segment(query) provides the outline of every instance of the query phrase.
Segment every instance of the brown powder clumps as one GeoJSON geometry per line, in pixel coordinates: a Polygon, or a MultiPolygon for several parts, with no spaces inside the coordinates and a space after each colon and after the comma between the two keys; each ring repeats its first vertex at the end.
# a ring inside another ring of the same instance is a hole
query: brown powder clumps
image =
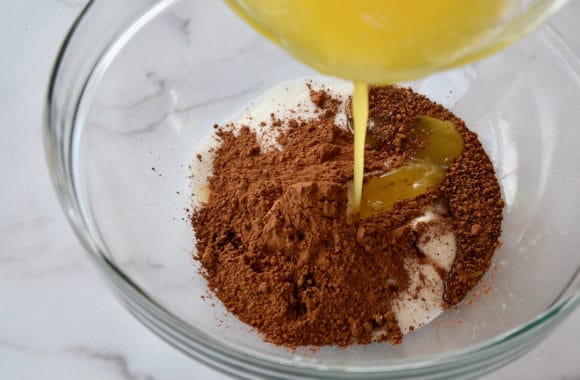
{"type": "Polygon", "coordinates": [[[265,339],[276,344],[289,346],[370,343],[377,328],[385,332],[381,339],[398,344],[403,337],[391,305],[398,294],[408,290],[410,280],[404,262],[407,257],[419,255],[416,234],[409,226],[410,221],[423,213],[424,207],[443,202],[449,211],[447,217],[457,238],[458,252],[451,271],[447,275],[445,300],[449,305],[458,303],[489,267],[491,257],[498,243],[503,205],[493,169],[475,134],[467,130],[463,122],[446,109],[409,89],[388,86],[370,88],[370,142],[365,153],[365,169],[386,171],[401,165],[423,146],[425,139],[413,130],[413,118],[421,114],[453,121],[465,140],[465,151],[450,167],[442,185],[414,199],[398,202],[393,210],[362,220],[349,214],[347,207],[347,183],[353,176],[352,133],[333,124],[341,102],[324,89],[310,90],[311,99],[319,111],[314,119],[277,120],[273,114],[268,126],[280,130],[278,141],[282,150],[263,151],[255,133],[243,125],[236,133],[228,126],[215,128],[221,143],[214,153],[213,174],[208,179],[209,201],[193,212],[191,221],[195,231],[197,255],[210,288],[230,311],[262,333],[265,339]]]}

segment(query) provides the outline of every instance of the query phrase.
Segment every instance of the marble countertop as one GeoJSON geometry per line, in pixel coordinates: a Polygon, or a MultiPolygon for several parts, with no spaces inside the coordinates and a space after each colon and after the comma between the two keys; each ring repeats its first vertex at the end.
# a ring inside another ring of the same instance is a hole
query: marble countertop
{"type": "MultiPolygon", "coordinates": [[[[4,179],[0,191],[0,299],[0,379],[7,379],[223,379],[227,377],[190,359],[171,347],[145,328],[118,303],[98,276],[71,230],[53,192],[44,160],[41,129],[44,98],[51,66],[66,31],[86,1],[82,0],[0,1],[0,63],[0,168],[4,179]]],[[[491,379],[580,379],[580,310],[576,310],[537,347],[523,357],[485,378],[491,379]]],[[[574,1],[550,22],[566,37],[571,45],[580,55],[580,25],[574,17],[580,13],[580,1],[574,1]]]]}

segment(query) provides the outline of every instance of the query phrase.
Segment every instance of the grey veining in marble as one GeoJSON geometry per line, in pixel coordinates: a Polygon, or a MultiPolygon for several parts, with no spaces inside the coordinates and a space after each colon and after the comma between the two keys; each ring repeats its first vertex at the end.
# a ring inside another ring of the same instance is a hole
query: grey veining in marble
{"type": "MultiPolygon", "coordinates": [[[[41,138],[42,115],[45,92],[52,63],[68,27],[85,4],[85,0],[1,0],[0,6],[0,172],[2,176],[0,194],[0,379],[109,379],[132,380],[193,379],[224,379],[228,378],[186,357],[162,341],[137,322],[113,297],[99,277],[73,234],[58,205],[48,177],[41,138]]],[[[539,346],[522,358],[487,377],[491,379],[580,379],[580,311],[577,310],[539,346]]],[[[103,107],[145,108],[172,85],[150,71],[146,77],[149,91],[134,99],[128,99],[126,104],[110,104],[103,107]]],[[[572,47],[580,54],[580,26],[575,18],[580,12],[580,2],[575,1],[552,23],[564,35],[569,36],[572,47]]],[[[175,17],[175,26],[187,40],[196,31],[194,19],[175,17]]],[[[144,126],[144,130],[151,129],[174,113],[189,112],[199,105],[177,105],[160,119],[144,126]]],[[[150,262],[152,271],[161,263],[150,262]]]]}

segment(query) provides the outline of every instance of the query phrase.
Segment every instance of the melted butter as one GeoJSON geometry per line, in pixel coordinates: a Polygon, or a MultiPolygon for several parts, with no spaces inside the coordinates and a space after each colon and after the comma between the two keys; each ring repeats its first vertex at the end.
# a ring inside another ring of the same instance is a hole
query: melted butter
{"type": "Polygon", "coordinates": [[[364,173],[364,151],[365,141],[368,119],[368,88],[367,83],[355,82],[352,104],[352,108],[354,125],[354,165],[353,188],[353,213],[359,212],[361,207],[364,173]]]}
{"type": "Polygon", "coordinates": [[[426,192],[429,188],[439,185],[443,179],[447,168],[463,151],[463,138],[456,129],[453,123],[426,116],[420,116],[416,118],[414,126],[417,130],[428,134],[425,147],[414,156],[410,161],[395,169],[381,175],[369,178],[363,186],[360,213],[361,217],[365,218],[393,208],[396,202],[406,199],[411,199],[426,192]]]}
{"type": "Polygon", "coordinates": [[[463,151],[463,139],[461,135],[457,130],[452,121],[445,121],[427,116],[420,116],[415,119],[414,128],[429,135],[425,148],[418,152],[415,156],[416,159],[427,161],[434,164],[442,166],[449,166],[463,151]]]}

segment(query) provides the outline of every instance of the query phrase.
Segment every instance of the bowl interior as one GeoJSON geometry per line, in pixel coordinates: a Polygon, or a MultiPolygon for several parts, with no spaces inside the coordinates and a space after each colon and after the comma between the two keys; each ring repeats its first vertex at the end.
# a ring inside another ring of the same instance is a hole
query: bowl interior
{"type": "Polygon", "coordinates": [[[494,163],[506,203],[502,248],[496,253],[492,269],[459,307],[447,311],[434,323],[407,336],[403,344],[393,347],[383,343],[339,349],[328,347],[315,352],[305,349],[294,352],[262,342],[256,333],[225,312],[219,301],[209,296],[192,255],[194,251],[193,235],[185,209],[190,206],[189,165],[195,165],[194,153],[213,131],[212,124],[221,122],[280,81],[317,75],[245,26],[222,2],[172,1],[152,11],[143,19],[125,32],[105,54],[79,104],[73,147],[74,185],[84,219],[95,243],[111,262],[161,306],[213,340],[262,357],[337,366],[372,366],[425,355],[435,355],[477,344],[522,325],[545,310],[559,299],[580,266],[580,257],[577,253],[580,199],[574,190],[580,188],[580,134],[576,128],[577,110],[572,99],[580,98],[580,82],[574,61],[547,29],[495,56],[472,65],[407,84],[449,108],[476,131],[494,163]]]}

